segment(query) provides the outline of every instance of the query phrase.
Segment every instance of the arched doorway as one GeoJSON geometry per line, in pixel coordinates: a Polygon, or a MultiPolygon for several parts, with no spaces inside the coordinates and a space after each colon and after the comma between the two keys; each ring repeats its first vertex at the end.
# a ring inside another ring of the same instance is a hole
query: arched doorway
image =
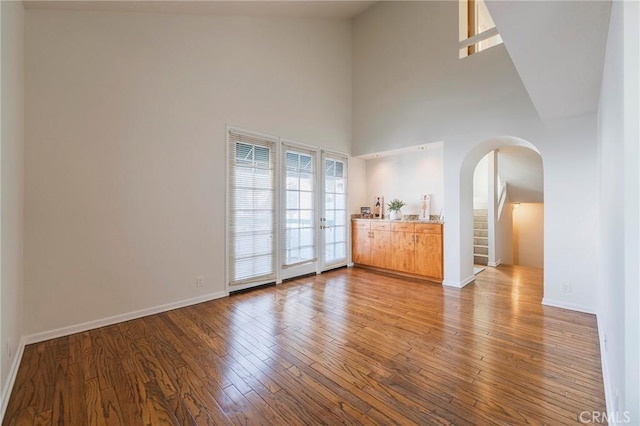
{"type": "Polygon", "coordinates": [[[455,212],[447,217],[447,233],[445,237],[445,276],[444,285],[456,287],[463,287],[474,280],[473,235],[473,173],[478,162],[488,153],[501,147],[510,146],[525,147],[537,153],[544,159],[537,147],[527,140],[511,136],[500,136],[486,139],[476,144],[465,153],[460,153],[459,174],[452,170],[453,174],[449,175],[449,184],[453,186],[452,192],[445,191],[446,208],[455,212]]]}
{"type": "Polygon", "coordinates": [[[504,145],[487,153],[476,166],[473,178],[473,239],[474,263],[477,269],[485,266],[494,267],[501,264],[526,266],[539,269],[543,268],[543,240],[544,220],[543,171],[542,158],[537,152],[526,147],[504,145]]]}

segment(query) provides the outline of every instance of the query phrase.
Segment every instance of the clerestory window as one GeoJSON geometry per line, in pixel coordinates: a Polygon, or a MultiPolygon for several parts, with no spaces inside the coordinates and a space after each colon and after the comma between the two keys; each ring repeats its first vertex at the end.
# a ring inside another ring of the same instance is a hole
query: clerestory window
{"type": "Polygon", "coordinates": [[[488,10],[484,0],[459,0],[459,35],[460,59],[465,57],[497,45],[502,43],[502,39],[488,10]]]}

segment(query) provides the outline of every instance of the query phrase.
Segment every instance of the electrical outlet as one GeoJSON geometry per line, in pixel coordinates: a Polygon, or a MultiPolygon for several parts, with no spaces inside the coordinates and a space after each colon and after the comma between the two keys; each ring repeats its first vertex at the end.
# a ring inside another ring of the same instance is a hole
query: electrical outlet
{"type": "Polygon", "coordinates": [[[7,342],[6,347],[7,355],[10,359],[12,357],[13,353],[13,347],[11,339],[8,339],[7,342]]]}
{"type": "Polygon", "coordinates": [[[197,276],[196,279],[196,287],[203,287],[204,281],[204,277],[202,276],[197,276]]]}
{"type": "Polygon", "coordinates": [[[565,293],[571,293],[571,284],[567,282],[562,282],[561,284],[562,292],[565,293]]]}

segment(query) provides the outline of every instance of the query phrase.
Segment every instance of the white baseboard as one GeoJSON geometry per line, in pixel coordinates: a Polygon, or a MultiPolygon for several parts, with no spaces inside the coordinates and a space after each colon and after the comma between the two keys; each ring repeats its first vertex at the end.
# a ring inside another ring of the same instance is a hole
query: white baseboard
{"type": "Polygon", "coordinates": [[[155,314],[212,300],[228,296],[227,292],[216,292],[194,298],[148,308],[128,313],[91,321],[79,324],[38,333],[23,337],[24,344],[31,344],[90,330],[155,314]]]}
{"type": "Polygon", "coordinates": [[[475,275],[472,274],[472,275],[461,281],[460,282],[447,280],[443,281],[442,285],[445,286],[457,288],[462,288],[472,282],[476,279],[475,275]]]}
{"type": "Polygon", "coordinates": [[[492,267],[496,267],[500,265],[501,263],[501,259],[499,259],[494,262],[488,262],[487,266],[492,267]]]}
{"type": "Polygon", "coordinates": [[[546,298],[543,298],[542,304],[548,306],[561,308],[581,312],[591,314],[596,314],[596,312],[593,308],[567,302],[554,300],[546,298]]]}
{"type": "Polygon", "coordinates": [[[13,388],[24,351],[26,343],[24,338],[22,338],[19,343],[16,349],[16,353],[10,368],[7,380],[0,396],[0,422],[4,421],[4,415],[5,415],[10,396],[13,388]]]}
{"type": "Polygon", "coordinates": [[[607,413],[615,413],[615,393],[612,387],[605,348],[604,339],[605,332],[601,327],[601,321],[597,314],[596,314],[598,333],[600,346],[601,362],[604,389],[605,393],[605,400],[607,413]]]}

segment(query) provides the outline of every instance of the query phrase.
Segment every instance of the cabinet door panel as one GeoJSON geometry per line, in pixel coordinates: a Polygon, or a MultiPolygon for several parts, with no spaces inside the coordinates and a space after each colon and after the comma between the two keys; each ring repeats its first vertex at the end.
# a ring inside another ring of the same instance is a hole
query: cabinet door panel
{"type": "Polygon", "coordinates": [[[391,249],[390,244],[390,231],[371,231],[372,235],[371,242],[371,256],[370,265],[381,268],[390,268],[390,253],[391,249]]]}
{"type": "Polygon", "coordinates": [[[370,265],[371,263],[371,246],[370,242],[371,240],[370,235],[371,231],[366,228],[360,228],[354,227],[352,231],[352,261],[359,264],[370,265]]]}
{"type": "Polygon", "coordinates": [[[442,234],[416,234],[416,250],[415,273],[421,275],[441,279],[443,275],[442,270],[442,234]]]}
{"type": "Polygon", "coordinates": [[[414,234],[407,232],[392,232],[391,257],[391,269],[403,272],[412,273],[414,272],[415,249],[414,244],[414,234]]]}

